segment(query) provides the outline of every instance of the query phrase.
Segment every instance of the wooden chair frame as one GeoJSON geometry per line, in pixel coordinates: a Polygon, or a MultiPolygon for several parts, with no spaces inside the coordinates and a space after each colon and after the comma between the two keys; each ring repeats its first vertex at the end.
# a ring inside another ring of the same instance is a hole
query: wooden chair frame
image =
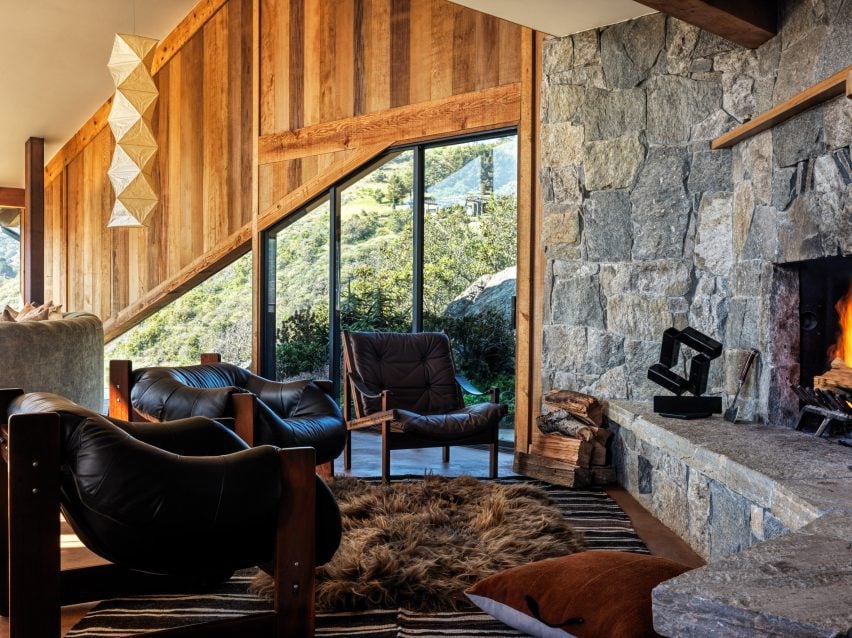
{"type": "MultiPolygon", "coordinates": [[[[134,409],[130,400],[132,387],[132,360],[109,360],[109,416],[126,421],[148,421],[134,409]]],[[[232,394],[231,399],[235,433],[250,447],[255,445],[257,421],[257,397],[249,392],[241,392],[232,394]]],[[[330,461],[316,466],[316,473],[325,478],[331,478],[334,474],[334,462],[330,461]]],[[[217,353],[204,353],[199,356],[201,365],[221,363],[221,355],[217,353]]],[[[329,394],[332,390],[332,385],[330,381],[317,380],[313,382],[329,394]]]]}
{"type": "MultiPolygon", "coordinates": [[[[114,597],[128,591],[139,594],[144,589],[146,577],[112,565],[60,571],[60,419],[57,413],[20,414],[7,418],[8,405],[22,390],[0,390],[0,535],[0,566],[5,577],[0,579],[0,615],[9,617],[9,638],[59,638],[61,605],[114,597]]],[[[314,586],[316,489],[313,448],[280,449],[282,483],[285,487],[280,504],[274,556],[274,611],[145,634],[165,638],[210,638],[244,636],[311,638],[314,634],[314,586]]]]}
{"type": "MultiPolygon", "coordinates": [[[[390,453],[392,449],[442,448],[442,463],[450,463],[450,447],[457,446],[487,444],[489,448],[489,478],[496,479],[498,472],[499,423],[495,425],[487,435],[449,442],[431,442],[420,439],[403,442],[394,441],[395,435],[403,437],[402,431],[395,426],[398,416],[397,410],[389,408],[389,398],[391,393],[385,389],[376,394],[364,385],[354,372],[348,340],[344,331],[342,335],[343,345],[344,380],[343,385],[343,413],[347,428],[344,452],[344,469],[348,471],[351,467],[351,433],[355,430],[380,426],[382,438],[382,483],[390,483],[390,453]],[[362,398],[381,399],[381,411],[369,415],[364,414],[360,403],[357,399],[359,394],[362,398]],[[353,404],[355,412],[353,417],[352,410],[353,404]]],[[[480,395],[487,394],[473,387],[467,379],[456,373],[455,378],[460,397],[462,389],[469,394],[480,395]]],[[[497,387],[491,387],[488,392],[491,403],[500,403],[500,392],[497,387]]]]}

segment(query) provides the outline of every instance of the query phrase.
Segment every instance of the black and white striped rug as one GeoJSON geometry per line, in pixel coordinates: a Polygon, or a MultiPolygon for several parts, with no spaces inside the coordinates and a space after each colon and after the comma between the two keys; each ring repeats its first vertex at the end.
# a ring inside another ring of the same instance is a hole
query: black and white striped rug
{"type": "MultiPolygon", "coordinates": [[[[243,570],[213,592],[202,594],[140,596],[108,600],[98,604],[66,634],[67,638],[115,638],[270,610],[270,603],[248,593],[247,588],[256,570],[243,570]]],[[[395,609],[352,613],[320,613],[317,617],[316,637],[352,638],[368,636],[378,638],[432,638],[458,636],[482,638],[524,636],[481,612],[418,613],[395,609]]],[[[633,529],[627,514],[601,489],[578,490],[559,487],[536,481],[528,481],[545,489],[568,521],[584,532],[588,549],[648,553],[646,546],[633,529]]],[[[514,483],[528,480],[521,478],[500,479],[500,483],[514,483]]]]}

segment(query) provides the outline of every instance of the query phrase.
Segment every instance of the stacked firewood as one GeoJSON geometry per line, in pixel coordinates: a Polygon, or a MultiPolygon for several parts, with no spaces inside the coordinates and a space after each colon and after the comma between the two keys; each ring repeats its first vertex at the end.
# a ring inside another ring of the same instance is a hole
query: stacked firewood
{"type": "Polygon", "coordinates": [[[542,414],[536,418],[538,428],[533,429],[529,453],[517,455],[522,473],[562,485],[579,486],[611,483],[615,481],[615,473],[607,458],[607,442],[611,434],[610,430],[604,426],[603,404],[595,397],[567,390],[555,390],[546,395],[542,414]]]}

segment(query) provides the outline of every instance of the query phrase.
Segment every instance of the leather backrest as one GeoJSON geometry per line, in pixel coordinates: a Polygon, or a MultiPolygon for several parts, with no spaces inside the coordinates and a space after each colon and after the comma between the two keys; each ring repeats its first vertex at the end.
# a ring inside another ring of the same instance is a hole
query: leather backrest
{"type": "MultiPolygon", "coordinates": [[[[408,410],[421,414],[441,414],[463,407],[463,402],[455,378],[455,369],[449,340],[444,333],[395,333],[345,332],[344,336],[348,362],[352,370],[372,392],[377,393],[387,389],[390,393],[388,407],[408,410]]],[[[380,399],[364,399],[356,392],[362,416],[381,411],[380,399]]]]}

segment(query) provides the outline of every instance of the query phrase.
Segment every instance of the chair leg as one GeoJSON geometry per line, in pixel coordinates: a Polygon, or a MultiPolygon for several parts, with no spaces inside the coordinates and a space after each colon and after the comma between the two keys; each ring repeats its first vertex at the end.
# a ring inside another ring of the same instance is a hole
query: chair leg
{"type": "Polygon", "coordinates": [[[390,421],[386,421],[382,423],[382,482],[386,484],[390,483],[390,431],[390,421]]]}
{"type": "Polygon", "coordinates": [[[444,446],[443,448],[442,455],[442,460],[444,464],[449,463],[450,459],[450,446],[444,446]]]}
{"type": "Polygon", "coordinates": [[[351,431],[347,430],[346,435],[344,450],[344,470],[349,471],[351,468],[351,444],[352,438],[351,431]]]}
{"type": "Polygon", "coordinates": [[[498,443],[496,435],[494,441],[490,445],[489,472],[489,477],[492,479],[496,479],[498,476],[498,443]]]}
{"type": "Polygon", "coordinates": [[[315,457],[313,448],[292,448],[279,451],[284,491],[280,504],[274,564],[275,587],[274,604],[276,615],[276,638],[314,638],[315,609],[314,601],[315,591],[314,573],[316,532],[314,527],[316,502],[315,457]]]}
{"type": "Polygon", "coordinates": [[[7,516],[9,552],[9,592],[8,609],[10,638],[57,637],[60,633],[59,464],[59,418],[56,413],[16,415],[10,418],[8,434],[8,505],[7,516]]]}

